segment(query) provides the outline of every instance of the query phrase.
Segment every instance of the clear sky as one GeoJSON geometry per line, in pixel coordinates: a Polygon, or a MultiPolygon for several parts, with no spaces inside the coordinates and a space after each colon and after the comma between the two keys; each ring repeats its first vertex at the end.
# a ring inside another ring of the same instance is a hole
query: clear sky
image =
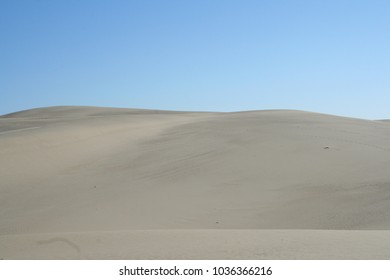
{"type": "Polygon", "coordinates": [[[0,114],[29,108],[59,105],[83,105],[184,110],[201,110],[224,111],[275,109],[296,109],[371,119],[390,118],[390,1],[296,0],[120,0],[25,0],[0,0],[0,114]]]}

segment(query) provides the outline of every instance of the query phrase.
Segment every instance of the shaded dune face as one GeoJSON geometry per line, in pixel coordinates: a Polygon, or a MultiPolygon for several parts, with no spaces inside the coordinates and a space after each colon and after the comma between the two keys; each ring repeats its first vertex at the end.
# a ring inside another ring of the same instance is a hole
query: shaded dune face
{"type": "Polygon", "coordinates": [[[200,112],[183,112],[85,107],[50,107],[19,112],[0,117],[0,235],[61,233],[66,232],[108,232],[138,230],[390,230],[390,128],[388,122],[355,119],[298,111],[279,110],[226,113],[200,112]]]}

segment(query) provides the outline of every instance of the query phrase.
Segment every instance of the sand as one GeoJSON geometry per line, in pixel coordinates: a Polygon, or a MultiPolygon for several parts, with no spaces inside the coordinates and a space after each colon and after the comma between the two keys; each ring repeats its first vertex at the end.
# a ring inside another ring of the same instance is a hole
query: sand
{"type": "Polygon", "coordinates": [[[232,113],[190,112],[84,107],[48,107],[18,112],[0,117],[0,259],[390,259],[390,122],[348,118],[301,111],[281,110],[237,112],[232,113]]]}

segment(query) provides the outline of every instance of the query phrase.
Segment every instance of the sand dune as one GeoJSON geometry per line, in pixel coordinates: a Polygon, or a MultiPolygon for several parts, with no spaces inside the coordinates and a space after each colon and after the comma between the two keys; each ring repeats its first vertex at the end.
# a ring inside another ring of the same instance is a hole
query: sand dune
{"type": "Polygon", "coordinates": [[[307,112],[283,110],[238,112],[230,113],[191,112],[83,107],[51,107],[18,112],[0,117],[0,259],[125,258],[216,259],[297,259],[344,259],[390,259],[390,127],[388,122],[363,120],[307,112]]]}

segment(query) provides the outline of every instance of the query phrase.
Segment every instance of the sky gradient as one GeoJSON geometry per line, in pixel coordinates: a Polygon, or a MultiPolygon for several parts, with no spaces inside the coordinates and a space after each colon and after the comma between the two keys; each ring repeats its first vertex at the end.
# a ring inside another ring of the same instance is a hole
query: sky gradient
{"type": "Polygon", "coordinates": [[[230,111],[274,109],[295,109],[370,119],[390,119],[390,1],[338,1],[220,0],[194,1],[172,0],[125,0],[103,1],[95,0],[39,1],[1,0],[0,8],[0,114],[37,107],[64,105],[78,105],[183,110],[230,111]]]}

